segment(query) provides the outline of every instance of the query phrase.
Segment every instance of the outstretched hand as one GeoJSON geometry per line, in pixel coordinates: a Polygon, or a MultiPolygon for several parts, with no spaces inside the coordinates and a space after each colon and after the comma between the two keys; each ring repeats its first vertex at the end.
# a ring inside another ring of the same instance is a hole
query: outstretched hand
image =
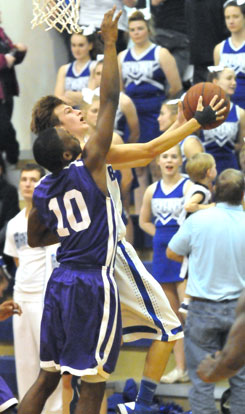
{"type": "Polygon", "coordinates": [[[214,122],[219,121],[223,121],[225,118],[223,114],[224,114],[227,108],[226,106],[222,107],[224,103],[224,99],[220,99],[217,103],[218,95],[215,95],[207,106],[204,107],[202,101],[203,103],[203,97],[201,96],[199,97],[198,102],[197,109],[195,113],[194,117],[198,122],[201,126],[205,126],[214,122]]]}
{"type": "Polygon", "coordinates": [[[114,21],[113,18],[116,9],[115,5],[112,9],[105,13],[101,26],[101,30],[100,32],[105,43],[106,42],[116,42],[117,40],[118,30],[117,26],[119,18],[121,17],[122,11],[121,11],[116,15],[114,21]]]}
{"type": "Polygon", "coordinates": [[[15,314],[21,315],[22,314],[22,310],[20,306],[15,302],[13,300],[9,300],[4,302],[0,305],[0,321],[2,321],[6,319],[15,314]]]}
{"type": "MultiPolygon", "coordinates": [[[[217,121],[220,120],[224,119],[223,113],[225,112],[227,107],[222,105],[224,104],[224,99],[219,99],[221,100],[217,101],[218,97],[218,95],[215,95],[210,102],[209,105],[214,112],[215,110],[216,119],[217,121]]],[[[203,102],[203,98],[201,95],[198,100],[197,109],[197,111],[203,111],[204,109],[203,102]]]]}

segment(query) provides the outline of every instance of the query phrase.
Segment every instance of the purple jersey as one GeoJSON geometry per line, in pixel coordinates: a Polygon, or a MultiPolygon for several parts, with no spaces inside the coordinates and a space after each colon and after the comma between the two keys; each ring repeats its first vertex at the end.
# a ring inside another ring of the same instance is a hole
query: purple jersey
{"type": "Polygon", "coordinates": [[[57,174],[49,174],[40,180],[34,191],[33,200],[39,214],[40,220],[48,228],[59,237],[61,245],[58,250],[57,255],[57,259],[60,263],[78,265],[82,267],[91,266],[110,266],[113,262],[115,254],[115,247],[117,242],[116,223],[113,200],[109,197],[106,197],[96,185],[90,173],[82,161],[75,161],[57,174]]]}

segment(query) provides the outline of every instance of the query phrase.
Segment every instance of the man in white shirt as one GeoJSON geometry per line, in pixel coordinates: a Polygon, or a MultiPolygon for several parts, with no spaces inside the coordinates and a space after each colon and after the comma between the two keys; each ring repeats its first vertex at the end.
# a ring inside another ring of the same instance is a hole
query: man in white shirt
{"type": "MultiPolygon", "coordinates": [[[[32,197],[35,185],[45,173],[44,169],[36,164],[26,164],[21,172],[19,187],[26,207],[20,211],[15,217],[8,222],[4,249],[4,253],[14,258],[17,268],[15,277],[14,292],[14,300],[19,303],[23,311],[22,318],[13,318],[14,343],[16,367],[19,400],[21,400],[38,375],[40,368],[39,356],[40,340],[40,326],[42,314],[44,291],[47,278],[51,275],[52,262],[55,257],[57,245],[46,248],[31,248],[27,243],[27,222],[30,210],[32,206],[32,197]]],[[[62,414],[62,402],[61,385],[49,399],[44,410],[45,414],[62,414]]]]}

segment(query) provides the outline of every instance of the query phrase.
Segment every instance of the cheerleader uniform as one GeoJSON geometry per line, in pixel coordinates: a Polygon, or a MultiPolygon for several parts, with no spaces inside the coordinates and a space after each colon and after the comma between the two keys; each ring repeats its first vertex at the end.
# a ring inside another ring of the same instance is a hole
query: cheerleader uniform
{"type": "Polygon", "coordinates": [[[122,67],[122,76],[125,92],[133,101],[136,107],[140,124],[140,137],[139,142],[147,142],[159,135],[160,135],[159,127],[157,119],[158,118],[162,102],[166,99],[165,88],[166,78],[160,66],[159,59],[159,54],[161,47],[154,44],[151,44],[148,49],[144,51],[141,55],[136,55],[133,49],[128,49],[123,52],[121,61],[122,67]]]}
{"type": "Polygon", "coordinates": [[[187,176],[182,176],[173,189],[169,193],[165,193],[163,186],[163,180],[157,181],[151,203],[152,213],[156,230],[153,240],[153,250],[152,273],[156,280],[161,283],[176,282],[184,281],[180,276],[181,264],[171,260],[166,257],[166,249],[171,238],[177,231],[179,227],[185,201],[184,190],[186,184],[189,180],[187,176]]]}
{"type": "Polygon", "coordinates": [[[75,67],[75,61],[71,63],[68,67],[67,72],[65,78],[65,90],[78,91],[82,91],[82,89],[88,86],[88,83],[91,71],[91,66],[92,62],[90,59],[85,65],[80,72],[81,73],[77,73],[75,67]]]}
{"type": "Polygon", "coordinates": [[[238,49],[232,43],[231,37],[222,42],[222,46],[220,56],[220,60],[219,65],[226,66],[231,68],[235,71],[237,84],[235,92],[231,99],[234,103],[245,109],[245,40],[243,43],[238,49]]]}
{"type": "Polygon", "coordinates": [[[229,114],[227,118],[221,125],[216,128],[209,130],[201,130],[201,139],[205,148],[206,152],[212,154],[215,159],[218,174],[222,172],[225,169],[230,168],[239,169],[237,160],[235,152],[235,144],[237,140],[238,136],[240,119],[239,111],[239,107],[237,105],[231,104],[231,108],[229,114]]]}

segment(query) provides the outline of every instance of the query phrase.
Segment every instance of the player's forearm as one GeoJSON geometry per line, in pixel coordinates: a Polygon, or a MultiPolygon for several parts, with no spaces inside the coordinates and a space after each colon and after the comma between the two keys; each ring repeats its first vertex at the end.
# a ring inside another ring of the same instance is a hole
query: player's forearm
{"type": "MultiPolygon", "coordinates": [[[[193,118],[187,122],[179,127],[173,130],[169,130],[162,134],[157,138],[145,144],[146,146],[146,151],[149,156],[153,159],[158,155],[166,151],[180,142],[186,137],[200,128],[200,124],[198,123],[196,119],[193,118]]],[[[147,158],[145,154],[144,153],[144,158],[147,158]]]]}
{"type": "Polygon", "coordinates": [[[227,360],[227,356],[223,351],[218,355],[217,360],[215,357],[213,364],[209,366],[209,369],[206,369],[204,373],[201,368],[201,364],[197,371],[198,374],[203,381],[209,383],[217,382],[231,377],[235,375],[238,370],[244,365],[242,363],[240,367],[239,367],[235,369],[234,370],[230,364],[229,357],[227,360]]]}
{"type": "Polygon", "coordinates": [[[106,40],[104,47],[104,56],[103,71],[101,83],[100,88],[100,103],[102,107],[108,100],[112,100],[115,105],[118,105],[120,85],[119,78],[119,73],[117,59],[116,45],[114,41],[106,40]]]}
{"type": "Polygon", "coordinates": [[[128,162],[127,166],[132,168],[138,166],[142,166],[138,162],[141,160],[143,161],[143,165],[147,165],[147,160],[149,162],[155,158],[158,155],[166,151],[173,146],[177,144],[181,141],[187,136],[200,128],[200,124],[194,119],[191,119],[183,125],[173,131],[168,131],[162,134],[158,137],[147,143],[141,144],[142,143],[130,144],[116,145],[112,145],[107,155],[107,162],[112,164],[118,165],[121,163],[128,162]],[[134,160],[137,163],[133,164],[134,160]]]}

